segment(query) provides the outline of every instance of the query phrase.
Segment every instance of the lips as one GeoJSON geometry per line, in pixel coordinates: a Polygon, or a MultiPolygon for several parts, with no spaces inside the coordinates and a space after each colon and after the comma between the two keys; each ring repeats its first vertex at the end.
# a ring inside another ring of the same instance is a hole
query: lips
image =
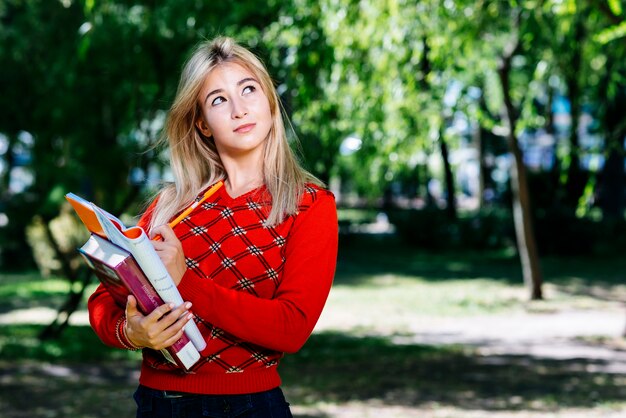
{"type": "Polygon", "coordinates": [[[255,123],[249,123],[240,126],[235,129],[234,128],[234,132],[239,133],[246,133],[252,130],[256,125],[255,123]]]}

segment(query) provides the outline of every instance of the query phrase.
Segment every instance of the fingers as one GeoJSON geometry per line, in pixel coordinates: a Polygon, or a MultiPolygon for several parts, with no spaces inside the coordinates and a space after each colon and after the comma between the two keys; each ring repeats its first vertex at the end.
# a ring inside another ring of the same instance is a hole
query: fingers
{"type": "Polygon", "coordinates": [[[164,304],[155,309],[148,316],[143,316],[136,308],[136,299],[129,297],[126,310],[127,316],[127,336],[132,343],[137,346],[146,347],[158,350],[168,347],[178,340],[182,335],[184,327],[194,316],[188,310],[192,307],[190,302],[183,303],[178,307],[174,308],[174,304],[164,304]]]}
{"type": "MultiPolygon", "coordinates": [[[[174,310],[175,306],[172,302],[167,304],[164,304],[153,310],[150,314],[146,316],[146,320],[151,322],[156,323],[162,318],[166,316],[166,315],[174,310]]],[[[185,306],[181,304],[178,309],[185,306]]]]}
{"type": "MultiPolygon", "coordinates": [[[[151,230],[151,239],[158,235],[161,236],[163,242],[170,241],[177,241],[178,239],[172,229],[169,225],[159,225],[151,230]]],[[[154,243],[160,242],[159,240],[154,243]]]]}
{"type": "Polygon", "coordinates": [[[151,231],[151,234],[162,237],[162,240],[153,240],[152,242],[157,254],[169,273],[173,280],[175,285],[179,284],[187,268],[186,262],[181,243],[169,225],[162,225],[155,228],[151,231]]]}
{"type": "Polygon", "coordinates": [[[138,315],[141,315],[137,308],[137,303],[136,298],[132,295],[128,295],[127,300],[126,308],[125,310],[126,318],[129,318],[134,317],[138,315]]]}
{"type": "MultiPolygon", "coordinates": [[[[170,346],[182,337],[185,325],[194,317],[188,310],[183,309],[183,313],[180,314],[181,310],[180,307],[173,310],[165,316],[159,321],[160,326],[166,323],[171,323],[167,327],[159,332],[157,336],[154,337],[153,348],[159,350],[170,346]]],[[[189,307],[192,304],[188,303],[189,307]]]]}
{"type": "Polygon", "coordinates": [[[161,345],[155,349],[167,348],[172,345],[182,337],[184,332],[184,327],[193,317],[192,313],[178,319],[177,322],[165,330],[162,334],[163,341],[161,345]]]}
{"type": "Polygon", "coordinates": [[[145,337],[150,347],[157,350],[171,345],[182,335],[182,331],[187,322],[194,317],[189,311],[191,303],[187,302],[174,309],[172,304],[165,304],[156,309],[149,315],[145,319],[145,337]]]}
{"type": "Polygon", "coordinates": [[[138,311],[136,298],[132,295],[128,295],[125,311],[126,320],[125,331],[126,336],[133,345],[142,347],[145,346],[141,332],[141,325],[145,317],[138,311]]]}
{"type": "Polygon", "coordinates": [[[187,302],[182,304],[178,307],[174,309],[174,304],[166,304],[162,305],[156,309],[146,317],[150,321],[160,325],[158,326],[163,330],[169,327],[175,323],[179,318],[188,313],[188,311],[192,305],[190,302],[187,302]]]}

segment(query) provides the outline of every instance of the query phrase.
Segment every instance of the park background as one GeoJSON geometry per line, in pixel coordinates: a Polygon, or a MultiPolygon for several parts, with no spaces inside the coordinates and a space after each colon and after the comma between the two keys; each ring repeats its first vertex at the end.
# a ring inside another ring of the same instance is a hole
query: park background
{"type": "Polygon", "coordinates": [[[305,166],[329,185],[337,197],[340,225],[340,248],[335,286],[315,332],[301,353],[287,356],[281,364],[285,389],[297,417],[616,417],[626,415],[625,231],[626,45],[626,2],[620,0],[452,1],[353,0],[225,1],[1,0],[0,9],[0,410],[5,417],[132,417],[132,392],[137,380],[138,354],[109,349],[99,342],[85,321],[85,300],[96,284],[75,251],[88,237],[63,200],[68,191],[86,197],[131,223],[160,182],[171,180],[166,151],[154,147],[176,89],[181,65],[197,42],[218,35],[232,35],[266,61],[293,126],[293,142],[305,166]]]}

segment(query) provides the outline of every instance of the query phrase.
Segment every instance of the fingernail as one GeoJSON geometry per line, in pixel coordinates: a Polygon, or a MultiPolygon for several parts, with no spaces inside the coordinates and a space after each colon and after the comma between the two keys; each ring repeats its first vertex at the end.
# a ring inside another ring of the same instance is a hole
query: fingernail
{"type": "Polygon", "coordinates": [[[190,302],[186,302],[185,307],[186,309],[190,309],[192,305],[192,303],[190,302]]]}
{"type": "Polygon", "coordinates": [[[187,319],[190,320],[193,318],[193,314],[189,313],[191,314],[187,315],[187,319]]]}
{"type": "Polygon", "coordinates": [[[170,303],[167,305],[171,308],[169,309],[173,309],[175,308],[175,304],[174,303],[170,303]]]}

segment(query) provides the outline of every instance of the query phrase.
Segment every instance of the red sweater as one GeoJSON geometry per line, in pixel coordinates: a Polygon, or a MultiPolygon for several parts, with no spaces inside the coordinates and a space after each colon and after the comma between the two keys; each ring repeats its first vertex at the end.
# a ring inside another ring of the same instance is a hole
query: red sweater
{"type": "MultiPolygon", "coordinates": [[[[173,229],[181,241],[188,269],[178,287],[184,300],[192,302],[196,321],[207,342],[200,365],[190,374],[165,361],[161,353],[144,348],[140,383],[155,389],[210,394],[236,394],[258,392],[279,386],[278,363],[284,352],[291,353],[300,349],[312,332],[328,296],[336,267],[338,228],[334,197],[330,192],[310,185],[304,193],[298,212],[275,227],[265,227],[263,223],[271,205],[264,197],[263,188],[232,199],[224,187],[173,229]]],[[[105,344],[126,349],[118,331],[124,313],[101,285],[89,299],[88,305],[91,325],[105,344]]],[[[146,226],[150,215],[149,209],[138,224],[146,226]]]]}

